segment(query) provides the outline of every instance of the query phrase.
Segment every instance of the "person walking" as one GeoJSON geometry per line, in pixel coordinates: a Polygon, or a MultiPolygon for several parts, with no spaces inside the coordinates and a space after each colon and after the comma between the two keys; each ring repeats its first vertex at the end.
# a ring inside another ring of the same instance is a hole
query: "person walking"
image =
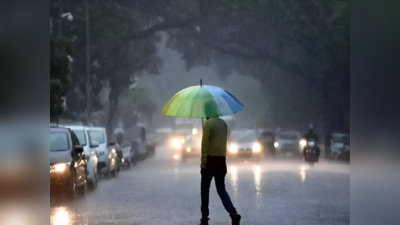
{"type": "Polygon", "coordinates": [[[240,225],[241,216],[237,212],[231,201],[230,197],[225,188],[225,177],[227,173],[226,158],[228,127],[225,121],[217,116],[212,118],[207,118],[203,130],[203,134],[201,146],[201,210],[202,216],[200,225],[208,225],[209,207],[209,190],[212,179],[214,178],[217,191],[223,205],[230,216],[232,221],[232,225],[240,225]]]}

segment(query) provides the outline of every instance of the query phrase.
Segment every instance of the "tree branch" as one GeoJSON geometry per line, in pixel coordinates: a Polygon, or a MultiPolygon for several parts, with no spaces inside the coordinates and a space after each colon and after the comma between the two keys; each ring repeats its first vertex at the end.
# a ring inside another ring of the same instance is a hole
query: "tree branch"
{"type": "Polygon", "coordinates": [[[321,81],[318,79],[306,75],[312,73],[312,69],[308,69],[293,63],[290,63],[286,60],[280,57],[273,55],[269,51],[252,50],[246,53],[234,47],[230,47],[235,43],[223,43],[215,41],[205,37],[200,37],[199,35],[195,35],[196,39],[206,47],[207,47],[221,53],[240,58],[240,59],[248,61],[249,60],[259,60],[257,61],[267,60],[271,62],[283,70],[297,75],[302,78],[308,83],[312,85],[319,90],[321,89],[321,81]]]}
{"type": "Polygon", "coordinates": [[[137,34],[132,37],[136,39],[141,39],[146,38],[154,34],[159,31],[164,31],[168,29],[183,28],[194,26],[194,22],[197,21],[197,18],[190,18],[192,19],[184,20],[179,20],[166,22],[162,22],[155,25],[148,29],[143,30],[138,32],[137,34]]]}

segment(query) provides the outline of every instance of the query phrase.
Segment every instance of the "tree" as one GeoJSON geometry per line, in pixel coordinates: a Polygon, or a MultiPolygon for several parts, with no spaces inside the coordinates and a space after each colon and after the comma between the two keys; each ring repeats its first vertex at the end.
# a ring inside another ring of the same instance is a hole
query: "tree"
{"type": "Polygon", "coordinates": [[[275,110],[269,113],[277,123],[294,123],[300,121],[310,122],[324,112],[325,102],[330,102],[334,111],[344,114],[337,103],[345,97],[345,102],[350,102],[346,96],[348,75],[342,73],[343,79],[339,82],[344,84],[336,97],[331,96],[335,89],[330,86],[330,78],[339,75],[331,73],[349,63],[349,0],[316,0],[299,1],[291,0],[263,0],[259,1],[239,0],[217,0],[179,1],[171,1],[168,8],[169,12],[162,21],[156,21],[153,26],[135,35],[134,38],[145,38],[160,30],[167,31],[170,37],[168,45],[182,53],[188,69],[198,65],[215,66],[224,75],[236,71],[242,75],[253,76],[260,80],[265,86],[266,93],[270,96],[271,107],[275,110]],[[190,13],[181,13],[184,4],[190,13]]]}
{"type": "MultiPolygon", "coordinates": [[[[142,20],[134,14],[132,8],[124,5],[124,1],[109,0],[107,1],[90,1],[90,37],[91,47],[90,51],[91,59],[91,96],[95,97],[91,105],[91,110],[104,110],[108,112],[107,130],[112,130],[112,126],[118,106],[120,95],[134,82],[134,78],[145,71],[151,74],[157,74],[161,61],[155,56],[155,44],[158,40],[157,36],[153,36],[147,39],[139,40],[133,40],[129,38],[142,29],[144,29],[144,24],[142,20]],[[108,85],[110,89],[108,99],[107,109],[103,108],[98,97],[100,92],[105,85],[108,85]]],[[[78,91],[74,91],[75,95],[74,99],[82,101],[82,97],[76,96],[86,92],[85,77],[86,66],[85,11],[81,1],[74,0],[68,3],[68,8],[77,20],[76,23],[76,54],[77,62],[74,66],[73,80],[74,86],[79,87],[78,91]]],[[[84,112],[86,104],[73,104],[77,107],[73,110],[80,113],[84,112]]]]}
{"type": "Polygon", "coordinates": [[[62,107],[63,102],[62,98],[65,94],[68,87],[70,83],[70,79],[71,67],[72,59],[70,55],[72,55],[72,41],[66,37],[60,36],[55,36],[51,35],[50,38],[50,118],[51,122],[56,122],[56,120],[64,111],[62,107]]]}
{"type": "Polygon", "coordinates": [[[121,117],[124,124],[126,128],[128,128],[136,124],[139,116],[150,118],[156,112],[157,108],[154,93],[153,87],[149,80],[145,78],[142,78],[135,87],[127,91],[121,101],[120,109],[121,113],[121,117]]]}

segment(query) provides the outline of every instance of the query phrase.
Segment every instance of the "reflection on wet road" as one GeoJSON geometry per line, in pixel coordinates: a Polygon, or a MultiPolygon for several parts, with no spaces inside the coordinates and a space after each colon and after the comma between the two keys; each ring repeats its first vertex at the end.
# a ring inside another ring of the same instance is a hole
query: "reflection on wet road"
{"type": "MultiPolygon", "coordinates": [[[[350,166],[346,164],[335,163],[322,160],[312,169],[301,161],[293,160],[263,160],[259,163],[255,162],[240,160],[228,164],[228,171],[226,179],[226,188],[236,208],[242,215],[242,225],[269,224],[350,224],[350,166]]],[[[62,200],[51,199],[50,222],[55,225],[79,224],[116,225],[128,224],[137,225],[166,225],[170,224],[179,225],[198,224],[200,216],[200,161],[195,159],[189,160],[185,163],[175,163],[165,160],[160,153],[156,158],[143,161],[128,171],[121,171],[118,177],[100,181],[97,189],[93,192],[88,192],[85,197],[70,202],[62,200]]],[[[210,192],[210,224],[230,224],[230,218],[224,209],[216,191],[213,181],[210,192]]]]}

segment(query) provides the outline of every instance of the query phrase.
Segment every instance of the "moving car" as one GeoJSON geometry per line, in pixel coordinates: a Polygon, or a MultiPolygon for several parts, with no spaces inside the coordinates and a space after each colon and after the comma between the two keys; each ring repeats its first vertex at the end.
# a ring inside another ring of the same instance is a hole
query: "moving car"
{"type": "Polygon", "coordinates": [[[282,131],[276,136],[276,140],[275,144],[276,150],[280,152],[285,154],[289,153],[294,154],[301,156],[303,151],[301,143],[300,144],[301,138],[301,133],[297,131],[282,131]]]}
{"type": "Polygon", "coordinates": [[[87,172],[87,165],[85,157],[85,153],[83,147],[80,145],[77,137],[71,129],[59,127],[50,127],[50,189],[51,193],[57,192],[58,193],[64,193],[67,198],[71,199],[75,198],[76,192],[80,195],[85,195],[86,188],[87,172]]]}
{"type": "Polygon", "coordinates": [[[171,132],[168,137],[167,146],[168,149],[172,158],[176,160],[181,160],[183,145],[186,143],[187,139],[188,141],[193,134],[194,133],[198,133],[196,128],[191,124],[177,124],[171,132]]]}
{"type": "Polygon", "coordinates": [[[98,161],[97,155],[96,148],[99,147],[99,143],[95,141],[90,142],[89,135],[86,127],[82,126],[71,126],[68,125],[64,126],[72,130],[76,135],[78,139],[80,144],[84,149],[85,154],[87,162],[87,180],[89,188],[94,189],[97,187],[98,175],[97,169],[98,161]]]}
{"type": "Polygon", "coordinates": [[[228,147],[228,157],[244,157],[260,159],[261,147],[260,143],[258,141],[259,135],[259,131],[255,129],[239,129],[237,130],[232,130],[230,134],[228,142],[229,142],[228,147]]]}
{"type": "Polygon", "coordinates": [[[95,141],[99,143],[99,146],[96,148],[98,157],[98,173],[103,174],[109,179],[110,175],[116,177],[118,173],[117,156],[116,150],[115,150],[113,146],[109,146],[106,133],[105,128],[99,127],[88,127],[87,130],[88,133],[91,141],[95,141]]]}
{"type": "Polygon", "coordinates": [[[268,129],[264,129],[260,131],[260,132],[258,140],[261,146],[263,155],[264,154],[267,155],[275,156],[276,151],[275,146],[275,135],[272,130],[268,129]]]}
{"type": "Polygon", "coordinates": [[[187,135],[186,138],[185,142],[186,143],[182,144],[181,155],[182,161],[184,162],[189,158],[201,158],[201,142],[202,134],[198,132],[196,128],[193,128],[192,133],[191,135],[187,135]]]}
{"type": "Polygon", "coordinates": [[[350,151],[350,139],[349,134],[341,133],[334,133],[332,134],[331,145],[331,155],[338,158],[347,155],[349,156],[349,153],[346,153],[350,151]]]}

